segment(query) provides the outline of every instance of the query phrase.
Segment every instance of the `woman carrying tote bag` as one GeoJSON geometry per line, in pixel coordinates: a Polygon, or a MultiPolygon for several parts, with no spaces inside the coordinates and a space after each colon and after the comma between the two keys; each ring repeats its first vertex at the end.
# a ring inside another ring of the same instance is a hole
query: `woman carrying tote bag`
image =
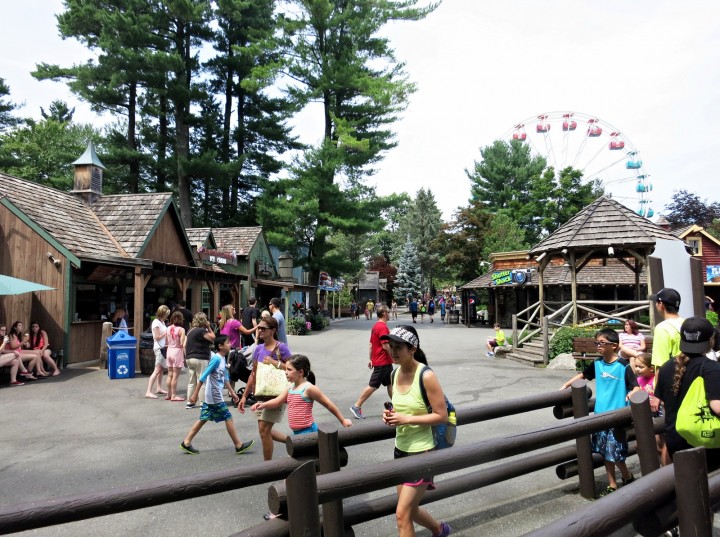
{"type": "MultiPolygon", "coordinates": [[[[258,374],[258,367],[259,363],[272,366],[284,371],[286,362],[292,354],[288,346],[280,342],[276,338],[278,323],[272,316],[261,320],[257,327],[257,331],[259,342],[253,354],[253,369],[248,380],[246,388],[239,403],[238,408],[241,413],[245,413],[245,406],[248,394],[254,393],[258,374]]],[[[284,406],[277,409],[265,409],[256,411],[255,415],[258,421],[258,428],[262,444],[264,460],[272,460],[274,441],[285,442],[287,436],[283,433],[272,429],[274,425],[282,420],[284,412],[284,406]]],[[[259,401],[272,399],[272,396],[261,397],[256,394],[255,398],[259,401]]]]}

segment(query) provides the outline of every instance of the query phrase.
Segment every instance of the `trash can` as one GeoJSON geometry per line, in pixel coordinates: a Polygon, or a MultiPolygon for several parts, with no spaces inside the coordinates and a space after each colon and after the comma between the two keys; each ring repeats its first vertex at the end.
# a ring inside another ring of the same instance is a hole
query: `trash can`
{"type": "Polygon", "coordinates": [[[106,339],[108,346],[108,375],[110,379],[134,378],[135,374],[135,356],[137,339],[125,331],[121,330],[112,336],[106,339]]]}
{"type": "Polygon", "coordinates": [[[153,350],[154,340],[151,330],[149,329],[140,335],[140,368],[141,374],[149,376],[152,374],[155,368],[155,355],[153,350]]]}
{"type": "Polygon", "coordinates": [[[451,324],[459,324],[460,319],[460,315],[459,311],[455,310],[454,311],[450,311],[448,314],[448,323],[451,324]]]}

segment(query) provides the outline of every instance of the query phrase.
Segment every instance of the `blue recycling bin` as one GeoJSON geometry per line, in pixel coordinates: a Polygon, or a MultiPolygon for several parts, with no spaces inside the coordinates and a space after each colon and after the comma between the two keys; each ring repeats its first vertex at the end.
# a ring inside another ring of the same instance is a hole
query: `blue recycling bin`
{"type": "Polygon", "coordinates": [[[137,339],[125,331],[121,330],[110,337],[106,339],[108,346],[108,375],[110,379],[135,378],[136,347],[137,339]]]}

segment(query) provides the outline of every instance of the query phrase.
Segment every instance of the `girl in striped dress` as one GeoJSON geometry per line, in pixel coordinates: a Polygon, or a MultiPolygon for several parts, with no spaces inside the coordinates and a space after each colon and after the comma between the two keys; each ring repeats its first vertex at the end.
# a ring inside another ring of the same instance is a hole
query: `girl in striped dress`
{"type": "Polygon", "coordinates": [[[314,383],[314,375],[311,371],[309,359],[305,355],[294,354],[286,362],[286,375],[289,382],[288,386],[282,394],[272,400],[264,402],[259,402],[252,406],[253,411],[278,408],[286,402],[288,406],[288,423],[294,434],[302,434],[314,432],[318,430],[312,413],[313,403],[317,401],[332,413],[344,427],[352,427],[352,421],[343,417],[339,409],[314,383]]]}

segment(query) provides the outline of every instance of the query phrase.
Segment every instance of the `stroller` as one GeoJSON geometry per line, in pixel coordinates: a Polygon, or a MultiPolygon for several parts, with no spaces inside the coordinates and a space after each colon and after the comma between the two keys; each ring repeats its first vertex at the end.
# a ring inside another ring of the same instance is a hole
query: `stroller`
{"type": "MultiPolygon", "coordinates": [[[[253,367],[253,355],[256,345],[254,344],[243,348],[231,350],[227,358],[228,362],[228,368],[230,383],[234,386],[236,382],[240,381],[247,384],[253,367]]],[[[246,400],[249,405],[254,404],[255,400],[251,393],[246,400]]],[[[245,390],[245,386],[235,391],[241,398],[245,390]]]]}

